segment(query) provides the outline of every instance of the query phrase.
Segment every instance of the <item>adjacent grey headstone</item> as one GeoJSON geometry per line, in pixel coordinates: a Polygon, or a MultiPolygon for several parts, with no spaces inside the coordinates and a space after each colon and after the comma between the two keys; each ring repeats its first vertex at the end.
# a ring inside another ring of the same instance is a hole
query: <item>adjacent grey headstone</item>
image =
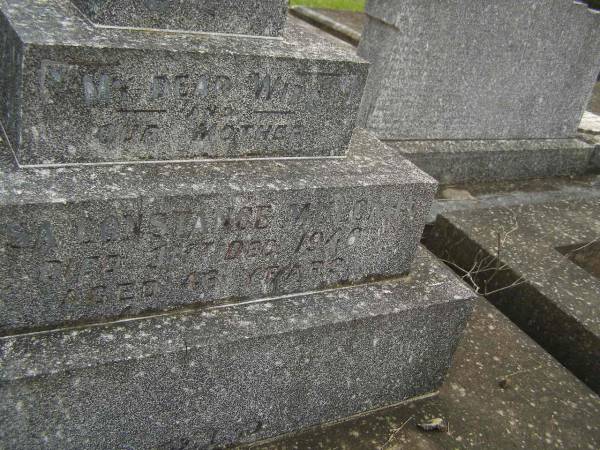
{"type": "Polygon", "coordinates": [[[93,23],[110,26],[182,30],[276,37],[282,35],[287,13],[288,0],[141,0],[71,0],[93,23]]]}
{"type": "Polygon", "coordinates": [[[581,3],[565,0],[442,0],[433,2],[422,0],[369,0],[366,9],[368,19],[359,48],[359,54],[373,63],[361,109],[362,119],[380,138],[392,140],[463,139],[514,139],[574,137],[597,74],[600,57],[600,14],[581,3]]]}
{"type": "Polygon", "coordinates": [[[357,117],[360,100],[368,69],[366,62],[344,49],[330,37],[293,18],[283,41],[224,36],[108,29],[97,29],[82,19],[67,0],[27,0],[5,2],[0,19],[0,37],[4,43],[0,63],[0,84],[4,98],[1,120],[20,165],[52,165],[125,161],[151,161],[262,157],[316,157],[345,155],[357,117]],[[72,16],[64,17],[70,5],[72,16]]]}

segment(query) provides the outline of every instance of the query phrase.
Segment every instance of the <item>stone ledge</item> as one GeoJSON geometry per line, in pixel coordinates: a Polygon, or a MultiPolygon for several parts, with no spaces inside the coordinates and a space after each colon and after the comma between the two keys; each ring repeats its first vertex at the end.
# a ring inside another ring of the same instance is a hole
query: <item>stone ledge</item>
{"type": "Polygon", "coordinates": [[[0,338],[2,352],[0,417],[3,443],[13,448],[31,448],[43,444],[50,448],[111,448],[128,445],[138,449],[173,444],[183,438],[197,446],[229,444],[269,437],[397,402],[435,390],[442,381],[472,305],[474,294],[426,251],[421,248],[410,276],[399,280],[313,294],[302,294],[185,314],[171,314],[110,324],[0,338]]]}
{"type": "Polygon", "coordinates": [[[344,156],[355,124],[368,69],[367,62],[356,56],[352,47],[293,17],[282,40],[155,31],[97,28],[85,21],[68,0],[27,0],[4,2],[0,15],[0,36],[8,47],[0,61],[0,83],[3,97],[0,117],[18,162],[23,166],[142,161],[157,161],[269,157],[321,157],[344,156]]]}
{"type": "Polygon", "coordinates": [[[408,272],[437,186],[434,180],[364,130],[355,131],[348,158],[330,160],[244,161],[201,164],[114,166],[1,171],[0,202],[0,294],[7,300],[0,305],[0,327],[1,333],[82,321],[88,322],[202,304],[242,301],[261,297],[313,290],[397,276],[408,272]]]}
{"type": "Polygon", "coordinates": [[[594,146],[577,139],[538,139],[536,140],[452,140],[402,141],[383,141],[389,146],[397,150],[405,157],[443,184],[555,176],[584,174],[592,168],[591,160],[594,153],[594,146]]]}

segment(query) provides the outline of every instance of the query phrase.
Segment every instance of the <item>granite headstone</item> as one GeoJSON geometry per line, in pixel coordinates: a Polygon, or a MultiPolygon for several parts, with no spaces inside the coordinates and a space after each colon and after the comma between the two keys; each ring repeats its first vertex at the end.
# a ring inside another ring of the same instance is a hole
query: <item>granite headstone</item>
{"type": "MultiPolygon", "coordinates": [[[[2,138],[0,144],[0,413],[0,448],[211,448],[268,437],[434,392],[443,380],[475,295],[417,245],[438,183],[355,123],[368,65],[346,45],[301,22],[292,19],[281,39],[201,33],[175,29],[97,26],[68,0],[0,0],[0,70],[2,138]]],[[[138,16],[134,10],[117,11],[120,2],[89,2],[128,20],[138,16]]],[[[221,15],[234,3],[222,2],[221,15]]],[[[270,12],[276,22],[279,7],[270,12]]]]}
{"type": "Polygon", "coordinates": [[[366,9],[367,18],[358,53],[373,63],[361,105],[360,120],[381,139],[392,141],[424,141],[420,151],[402,153],[418,164],[422,160],[435,160],[432,174],[449,182],[556,175],[565,175],[564,148],[571,149],[578,157],[569,159],[568,167],[569,175],[587,171],[593,149],[573,139],[594,84],[600,59],[600,14],[579,2],[556,0],[444,0],[433,2],[418,0],[368,0],[366,9]],[[525,140],[560,139],[565,141],[558,146],[551,142],[546,152],[529,152],[528,148],[539,148],[539,143],[528,144],[525,140]],[[445,151],[439,144],[430,152],[426,142],[455,142],[445,151]],[[496,147],[486,145],[491,140],[507,141],[496,147]],[[466,160],[454,160],[454,155],[467,155],[466,160]],[[506,158],[507,148],[512,158],[506,158]],[[464,149],[456,151],[463,142],[464,149]]]}

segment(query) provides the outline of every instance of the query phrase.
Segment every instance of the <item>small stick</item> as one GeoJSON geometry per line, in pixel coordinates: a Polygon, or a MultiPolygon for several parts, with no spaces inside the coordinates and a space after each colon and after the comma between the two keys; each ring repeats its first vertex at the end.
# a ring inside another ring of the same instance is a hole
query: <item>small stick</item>
{"type": "Polygon", "coordinates": [[[410,420],[414,418],[414,416],[410,416],[405,422],[403,422],[401,426],[392,430],[393,432],[388,439],[379,450],[384,450],[393,440],[396,436],[410,420]]]}

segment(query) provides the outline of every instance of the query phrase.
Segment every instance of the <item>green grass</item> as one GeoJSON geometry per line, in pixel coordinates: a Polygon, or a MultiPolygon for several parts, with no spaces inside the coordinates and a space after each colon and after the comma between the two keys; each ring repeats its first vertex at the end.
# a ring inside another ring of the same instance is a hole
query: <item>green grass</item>
{"type": "MultiPolygon", "coordinates": [[[[317,8],[336,9],[356,11],[360,11],[364,10],[365,0],[290,0],[290,6],[303,5],[317,8]]],[[[592,8],[600,9],[600,0],[585,0],[592,8]]]]}
{"type": "Polygon", "coordinates": [[[302,5],[316,8],[335,9],[356,11],[360,11],[364,10],[365,0],[290,0],[290,6],[302,5]]]}

